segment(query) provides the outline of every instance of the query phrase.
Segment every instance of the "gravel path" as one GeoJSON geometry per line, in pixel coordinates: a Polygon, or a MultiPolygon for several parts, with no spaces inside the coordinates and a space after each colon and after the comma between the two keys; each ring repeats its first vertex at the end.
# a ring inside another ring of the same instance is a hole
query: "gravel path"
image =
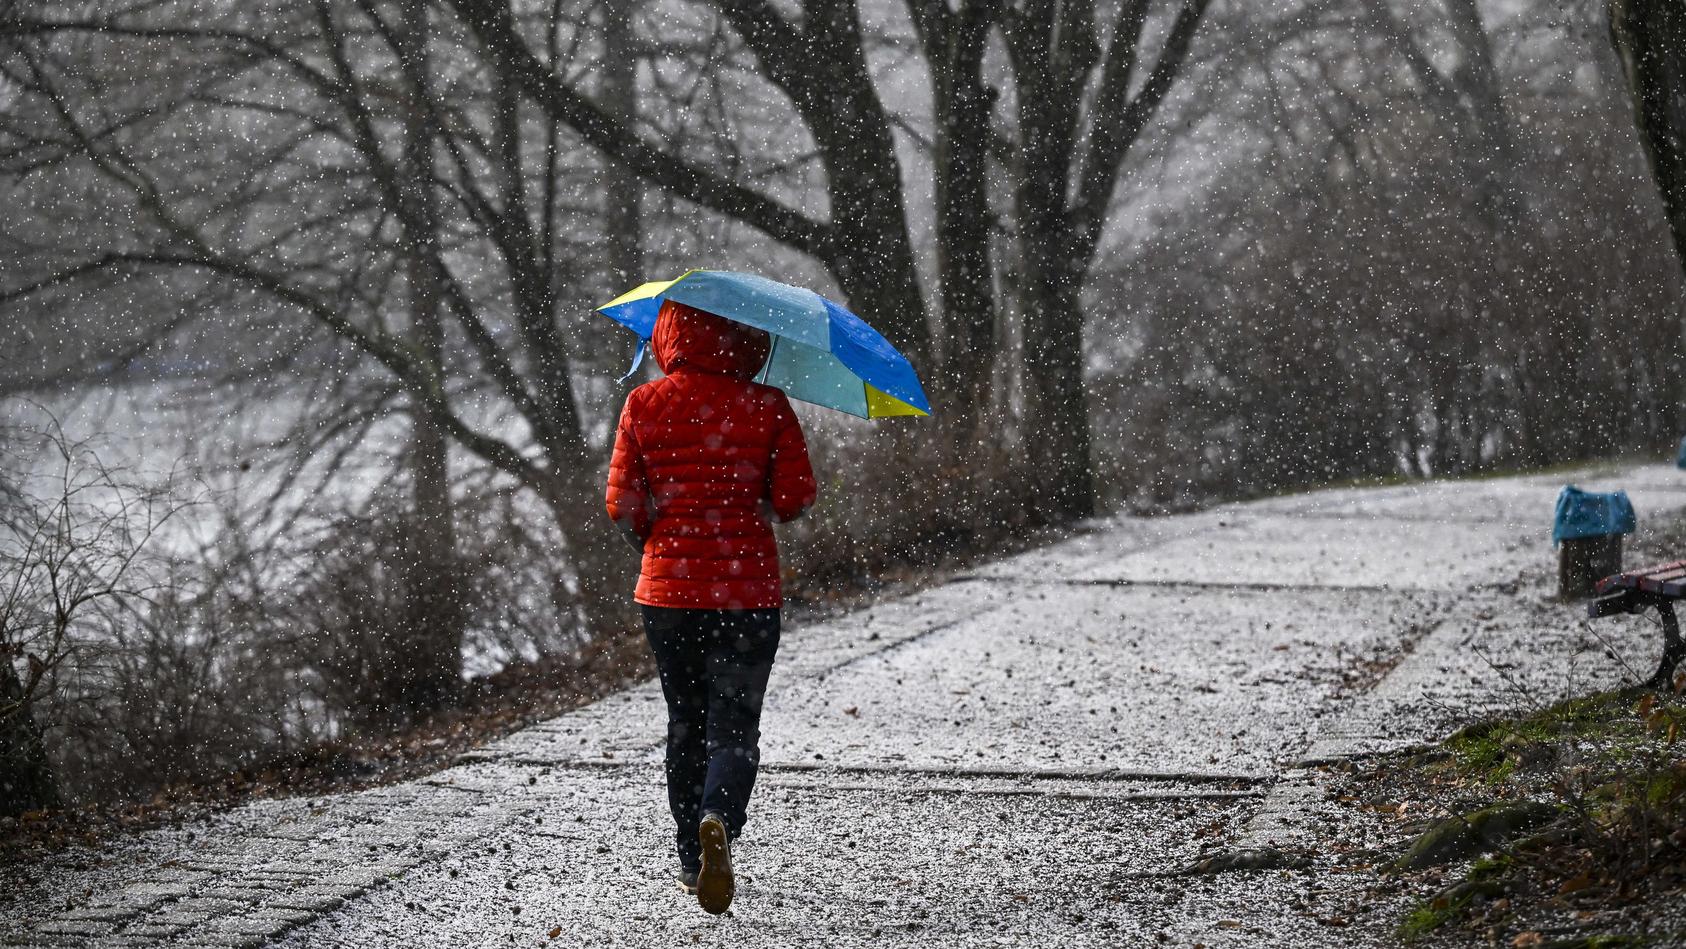
{"type": "MultiPolygon", "coordinates": [[[[651,683],[508,737],[423,780],[359,793],[252,803],[211,819],[52,859],[24,892],[0,895],[0,946],[370,946],[625,945],[842,946],[846,945],[1388,945],[1390,903],[1363,869],[1242,872],[1195,878],[1176,872],[1212,852],[1267,843],[1310,846],[1326,819],[1315,763],[1429,742],[1478,714],[1618,682],[1627,663],[1648,672],[1659,648],[1648,626],[1610,622],[1594,631],[1549,598],[1549,517],[1561,475],[1318,492],[1164,518],[1111,520],[1067,542],[993,564],[945,585],[829,622],[786,632],[765,712],[764,773],[737,861],[743,878],[732,914],[708,918],[674,888],[660,766],[661,700],[651,683]]],[[[1658,465],[1586,474],[1590,487],[1627,487],[1642,517],[1686,505],[1686,476],[1658,465]]]]}

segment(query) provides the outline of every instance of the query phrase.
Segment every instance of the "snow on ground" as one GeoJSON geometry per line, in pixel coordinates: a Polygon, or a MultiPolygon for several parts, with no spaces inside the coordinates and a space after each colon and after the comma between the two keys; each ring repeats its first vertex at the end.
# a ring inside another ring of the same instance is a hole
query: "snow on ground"
{"type": "MultiPolygon", "coordinates": [[[[1594,629],[1550,596],[1549,516],[1561,476],[1316,492],[1159,519],[1117,519],[1064,543],[995,563],[943,586],[786,634],[765,712],[764,773],[737,863],[744,878],[732,915],[708,918],[674,888],[660,765],[661,701],[650,683],[504,739],[423,780],[359,793],[249,804],[202,824],[154,831],[105,850],[71,852],[43,867],[37,886],[0,899],[0,945],[278,945],[299,949],[345,946],[606,945],[1136,945],[1387,945],[1391,903],[1366,895],[1375,879],[1323,870],[1234,873],[1204,879],[1167,875],[1214,849],[1255,839],[1260,827],[1295,833],[1302,762],[1431,742],[1477,714],[1617,683],[1627,664],[1648,672],[1659,647],[1649,625],[1611,620],[1594,629]]],[[[1591,488],[1628,487],[1642,518],[1686,505],[1686,475],[1656,466],[1588,472],[1591,488]]]]}

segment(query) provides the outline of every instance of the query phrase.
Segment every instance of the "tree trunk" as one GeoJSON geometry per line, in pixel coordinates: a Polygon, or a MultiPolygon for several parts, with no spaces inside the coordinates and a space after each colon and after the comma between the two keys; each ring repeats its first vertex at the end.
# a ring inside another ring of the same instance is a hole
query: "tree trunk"
{"type": "Polygon", "coordinates": [[[804,33],[809,37],[809,69],[823,81],[802,87],[806,98],[799,106],[805,116],[825,116],[825,120],[808,123],[825,163],[833,238],[822,256],[852,307],[882,331],[918,367],[934,365],[931,328],[916,266],[903,193],[901,168],[890,122],[871,75],[861,32],[860,14],[852,0],[806,4],[804,33]]]}
{"type": "Polygon", "coordinates": [[[425,411],[415,413],[409,457],[411,471],[413,511],[404,574],[409,642],[404,649],[403,674],[397,698],[407,713],[424,714],[455,699],[461,679],[462,601],[448,466],[448,440],[425,411]]]}
{"type": "Polygon", "coordinates": [[[1640,135],[1659,189],[1678,258],[1686,270],[1686,7],[1676,0],[1609,0],[1608,7],[1612,39],[1624,70],[1640,135]]]}
{"type": "MultiPolygon", "coordinates": [[[[638,175],[620,162],[607,161],[605,195],[606,250],[612,282],[612,293],[621,293],[645,280],[642,246],[643,233],[641,207],[643,185],[638,175]]],[[[604,24],[604,51],[601,101],[605,107],[631,124],[636,124],[638,113],[637,74],[637,46],[633,26],[633,14],[637,5],[631,0],[620,0],[605,7],[604,24]]]]}
{"type": "Polygon", "coordinates": [[[1077,274],[1066,274],[1062,259],[1034,261],[1035,252],[1027,268],[1024,298],[1025,337],[1023,345],[1029,408],[1026,432],[1027,457],[1046,486],[1036,504],[1042,517],[1054,521],[1071,521],[1094,515],[1096,501],[1083,362],[1084,319],[1080,306],[1081,284],[1077,274]]]}
{"type": "Polygon", "coordinates": [[[1076,132],[1072,117],[1047,105],[1074,95],[1074,75],[1056,68],[1061,57],[1034,43],[1022,44],[1016,58],[1022,164],[1015,191],[1021,273],[1019,296],[1023,329],[1022,353],[1027,401],[1025,439],[1027,460],[1045,488],[1033,502],[1038,519],[1063,522],[1093,515],[1096,501],[1091,467],[1087,399],[1083,381],[1083,318],[1078,304],[1091,257],[1080,244],[1067,203],[1067,184],[1076,132]]]}
{"type": "MultiPolygon", "coordinates": [[[[405,560],[406,642],[401,645],[394,694],[399,713],[410,716],[424,714],[452,700],[460,687],[462,618],[449,473],[449,448],[446,434],[426,410],[414,411],[408,457],[413,507],[405,560]]],[[[406,262],[411,342],[417,358],[437,386],[443,386],[443,338],[436,256],[430,252],[438,216],[432,189],[433,129],[426,98],[428,23],[427,0],[404,0],[399,52],[409,69],[411,98],[404,119],[404,198],[413,204],[414,218],[426,231],[408,235],[410,247],[406,262]]]]}
{"type": "Polygon", "coordinates": [[[59,797],[40,729],[24,699],[24,692],[10,656],[0,655],[0,816],[13,817],[29,811],[58,805],[59,797]]]}
{"type": "Polygon", "coordinates": [[[963,457],[983,437],[992,394],[989,387],[1000,342],[997,332],[988,193],[987,160],[995,92],[982,81],[982,63],[990,22],[970,15],[949,14],[921,24],[923,45],[930,67],[935,114],[944,119],[935,125],[933,165],[937,230],[935,246],[941,290],[942,334],[939,385],[943,398],[944,427],[955,447],[955,458],[963,457]]]}

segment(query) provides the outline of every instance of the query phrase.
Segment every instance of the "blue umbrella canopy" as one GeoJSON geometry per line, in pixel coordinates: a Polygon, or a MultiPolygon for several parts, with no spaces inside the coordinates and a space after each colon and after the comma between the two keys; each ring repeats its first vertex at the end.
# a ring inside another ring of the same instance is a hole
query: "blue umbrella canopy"
{"type": "Polygon", "coordinates": [[[911,364],[876,330],[842,306],[811,291],[753,275],[724,271],[692,270],[674,280],[646,283],[595,309],[633,331],[641,341],[636,366],[652,334],[662,301],[671,300],[768,332],[773,338],[771,352],[755,380],[782,389],[790,397],[865,418],[930,414],[930,406],[911,364]]]}

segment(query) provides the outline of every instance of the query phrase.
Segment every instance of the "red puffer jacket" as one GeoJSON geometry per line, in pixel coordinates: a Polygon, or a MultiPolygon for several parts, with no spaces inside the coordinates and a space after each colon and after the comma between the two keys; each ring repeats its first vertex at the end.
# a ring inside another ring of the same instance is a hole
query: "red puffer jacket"
{"type": "Polygon", "coordinates": [[[717,609],[775,608],[783,605],[777,548],[762,502],[780,522],[796,517],[816,499],[816,488],[801,428],[783,391],[749,381],[768,357],[769,337],[763,332],[669,300],[660,310],[650,346],[665,377],[639,386],[629,394],[622,413],[610,466],[606,501],[609,516],[644,539],[644,557],[634,599],[650,606],[717,609]]]}

